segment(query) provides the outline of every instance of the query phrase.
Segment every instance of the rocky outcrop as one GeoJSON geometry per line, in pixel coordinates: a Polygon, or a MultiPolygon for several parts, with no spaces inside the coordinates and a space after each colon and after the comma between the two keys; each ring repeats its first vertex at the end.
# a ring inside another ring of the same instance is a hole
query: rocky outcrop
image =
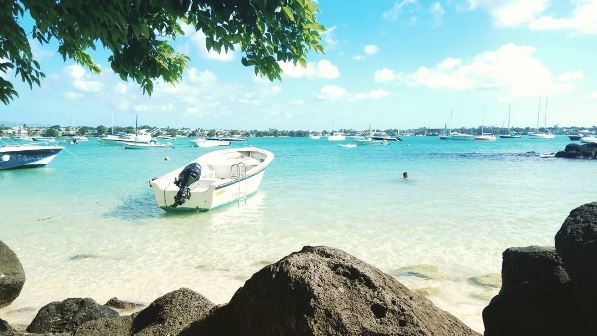
{"type": "Polygon", "coordinates": [[[1,319],[0,320],[0,335],[11,335],[14,331],[14,329],[5,321],[1,319]]]}
{"type": "Polygon", "coordinates": [[[50,333],[73,332],[85,322],[105,317],[109,317],[118,316],[118,313],[114,310],[98,304],[94,300],[87,298],[70,298],[60,302],[53,302],[41,308],[38,312],[31,324],[27,327],[27,331],[31,333],[50,333]]]}
{"type": "Polygon", "coordinates": [[[132,335],[132,322],[133,324],[132,316],[120,316],[116,317],[109,317],[92,320],[84,323],[76,329],[75,336],[103,336],[107,335],[114,336],[128,336],[132,335]]]}
{"type": "Polygon", "coordinates": [[[555,248],[534,246],[519,248],[509,248],[503,253],[502,276],[503,286],[498,294],[483,311],[483,318],[486,336],[537,335],[597,335],[597,321],[594,317],[597,307],[597,203],[589,203],[573,210],[565,221],[555,238],[555,248]]]}
{"type": "Polygon", "coordinates": [[[143,304],[119,299],[117,297],[113,297],[106,302],[105,306],[115,309],[126,311],[129,311],[138,309],[144,307],[144,305],[143,304]]]}
{"type": "Polygon", "coordinates": [[[200,294],[186,288],[183,288],[178,290],[171,292],[157,299],[146,308],[141,311],[133,318],[132,325],[132,333],[135,335],[177,335],[181,330],[192,322],[199,320],[208,315],[214,304],[200,294]]]}
{"type": "Polygon", "coordinates": [[[267,266],[252,276],[235,294],[228,304],[215,310],[206,319],[195,322],[183,331],[180,335],[232,335],[241,336],[258,335],[262,336],[275,335],[297,336],[314,335],[471,335],[478,335],[453,316],[435,306],[428,300],[405,287],[393,277],[340,250],[327,247],[304,247],[300,252],[294,253],[271,265],[267,266]]]}
{"type": "Polygon", "coordinates": [[[588,143],[583,145],[575,144],[570,144],[565,147],[564,151],[557,152],[555,156],[561,158],[568,158],[591,159],[597,159],[597,143],[588,143]]]}
{"type": "Polygon", "coordinates": [[[0,240],[0,308],[7,306],[18,297],[25,282],[25,274],[22,266],[16,254],[6,245],[0,240]]]}

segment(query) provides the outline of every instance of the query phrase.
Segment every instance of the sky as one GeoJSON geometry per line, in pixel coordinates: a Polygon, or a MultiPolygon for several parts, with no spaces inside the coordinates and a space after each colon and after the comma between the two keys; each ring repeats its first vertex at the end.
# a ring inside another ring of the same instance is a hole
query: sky
{"type": "MultiPolygon", "coordinates": [[[[536,126],[539,105],[541,109],[540,124],[567,126],[597,126],[597,0],[375,0],[369,1],[319,0],[319,20],[327,29],[322,37],[325,54],[310,53],[306,68],[283,62],[283,80],[273,82],[255,77],[253,69],[240,65],[241,52],[219,53],[206,51],[204,34],[185,27],[185,35],[172,42],[177,50],[191,56],[191,62],[178,85],[159,83],[151,97],[144,95],[136,84],[124,82],[112,72],[107,61],[109,54],[101,48],[92,54],[103,70],[99,76],[68,60],[64,62],[51,45],[40,46],[33,43],[33,52],[47,76],[40,87],[30,88],[20,82],[16,86],[20,96],[7,106],[0,105],[0,122],[72,125],[112,125],[112,115],[115,125],[133,125],[136,114],[142,124],[175,127],[241,129],[305,129],[318,130],[336,128],[391,128],[442,127],[453,114],[449,127],[486,125],[505,126],[510,107],[512,126],[536,126]]],[[[0,74],[4,77],[16,79],[12,73],[0,74]]]]}

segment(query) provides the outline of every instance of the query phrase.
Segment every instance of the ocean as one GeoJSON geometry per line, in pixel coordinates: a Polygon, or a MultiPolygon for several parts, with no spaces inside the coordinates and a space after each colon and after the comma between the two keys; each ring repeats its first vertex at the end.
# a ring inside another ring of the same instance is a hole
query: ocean
{"type": "Polygon", "coordinates": [[[0,311],[0,317],[14,324],[28,324],[42,305],[70,297],[90,297],[101,303],[113,297],[146,303],[180,286],[191,288],[216,303],[225,303],[253,273],[306,245],[326,245],[340,248],[398,278],[404,284],[427,294],[430,300],[480,332],[483,328],[480,312],[499,289],[475,280],[479,277],[493,279],[501,272],[501,253],[510,246],[553,245],[554,235],[572,208],[597,199],[597,163],[590,161],[540,158],[536,153],[562,150],[569,140],[561,135],[554,140],[499,139],[495,142],[440,141],[437,137],[405,137],[403,142],[382,146],[339,147],[337,142],[299,138],[250,138],[247,143],[234,143],[235,147],[250,145],[272,151],[277,157],[267,170],[259,192],[246,200],[206,213],[167,214],[156,206],[148,181],[183,165],[211,149],[192,148],[187,138],[177,139],[169,149],[127,150],[117,146],[101,146],[96,139],[69,145],[45,168],[0,172],[0,239],[14,250],[25,268],[27,281],[18,299],[0,311]],[[409,172],[409,180],[401,179],[404,171],[409,172]]]}

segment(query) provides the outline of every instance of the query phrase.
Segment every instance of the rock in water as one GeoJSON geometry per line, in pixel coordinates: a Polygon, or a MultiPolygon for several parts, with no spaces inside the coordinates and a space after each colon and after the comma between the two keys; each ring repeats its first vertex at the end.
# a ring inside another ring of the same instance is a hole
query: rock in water
{"type": "Polygon", "coordinates": [[[5,321],[1,319],[0,320],[0,335],[12,335],[14,331],[14,329],[5,321]]]}
{"type": "Polygon", "coordinates": [[[113,297],[106,302],[105,306],[116,309],[125,310],[134,310],[143,307],[144,305],[140,303],[132,302],[118,299],[117,297],[113,297]]]}
{"type": "Polygon", "coordinates": [[[0,308],[7,306],[18,297],[25,282],[25,274],[22,266],[16,254],[6,245],[0,240],[0,308]]]}
{"type": "Polygon", "coordinates": [[[93,300],[89,298],[70,298],[60,302],[53,302],[42,307],[38,312],[31,324],[27,327],[27,331],[31,333],[50,333],[73,332],[81,325],[85,322],[105,317],[119,316],[117,312],[107,307],[98,304],[93,300]]]}
{"type": "Polygon", "coordinates": [[[141,311],[134,317],[133,322],[132,330],[135,335],[177,335],[180,331],[191,323],[203,318],[208,315],[214,304],[200,294],[186,288],[181,289],[171,292],[157,299],[146,308],[141,311]]]}
{"type": "Polygon", "coordinates": [[[567,286],[570,282],[570,278],[563,266],[562,262],[560,258],[553,247],[549,247],[530,246],[528,247],[514,247],[506,249],[503,254],[502,273],[502,291],[508,291],[509,289],[525,282],[550,288],[554,288],[558,289],[567,286]]]}
{"type": "Polygon", "coordinates": [[[593,202],[581,206],[573,210],[567,218],[558,232],[555,237],[555,245],[557,253],[559,254],[569,274],[574,278],[577,260],[580,250],[584,244],[597,240],[597,202],[593,202]]]}
{"type": "Polygon", "coordinates": [[[294,253],[271,265],[265,267],[251,277],[235,294],[229,304],[216,310],[206,319],[194,323],[183,331],[180,335],[264,336],[349,335],[436,335],[479,335],[452,315],[436,307],[427,299],[408,289],[391,276],[338,249],[326,247],[304,247],[300,252],[294,253]]]}

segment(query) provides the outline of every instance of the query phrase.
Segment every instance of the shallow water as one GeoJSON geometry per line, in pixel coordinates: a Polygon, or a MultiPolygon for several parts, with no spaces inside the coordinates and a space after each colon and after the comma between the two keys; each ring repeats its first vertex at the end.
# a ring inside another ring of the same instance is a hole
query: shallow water
{"type": "Polygon", "coordinates": [[[478,286],[468,278],[500,272],[502,251],[509,246],[553,245],[553,237],[570,210],[581,204],[596,200],[597,167],[595,162],[540,158],[531,152],[552,152],[563,148],[568,142],[564,136],[554,140],[500,139],[494,143],[441,141],[434,137],[406,137],[404,142],[383,146],[338,147],[337,143],[299,138],[251,138],[248,144],[273,151],[277,157],[267,171],[260,191],[248,200],[206,213],[167,215],[155,205],[148,180],[187,163],[208,150],[190,147],[186,139],[176,139],[175,148],[143,151],[125,150],[119,147],[101,146],[94,140],[76,145],[69,145],[47,168],[0,172],[0,238],[17,253],[26,271],[27,281],[19,298],[0,312],[1,317],[15,324],[27,324],[42,305],[69,297],[91,297],[102,303],[113,296],[148,303],[164,293],[182,287],[192,288],[217,303],[225,303],[252,273],[305,245],[327,245],[340,248],[396,276],[411,289],[432,287],[430,299],[474,328],[482,331],[481,311],[498,289],[478,286]],[[419,276],[399,269],[423,264],[436,266],[431,276],[419,276]],[[408,171],[411,178],[407,182],[401,179],[402,171],[408,171]]]}

